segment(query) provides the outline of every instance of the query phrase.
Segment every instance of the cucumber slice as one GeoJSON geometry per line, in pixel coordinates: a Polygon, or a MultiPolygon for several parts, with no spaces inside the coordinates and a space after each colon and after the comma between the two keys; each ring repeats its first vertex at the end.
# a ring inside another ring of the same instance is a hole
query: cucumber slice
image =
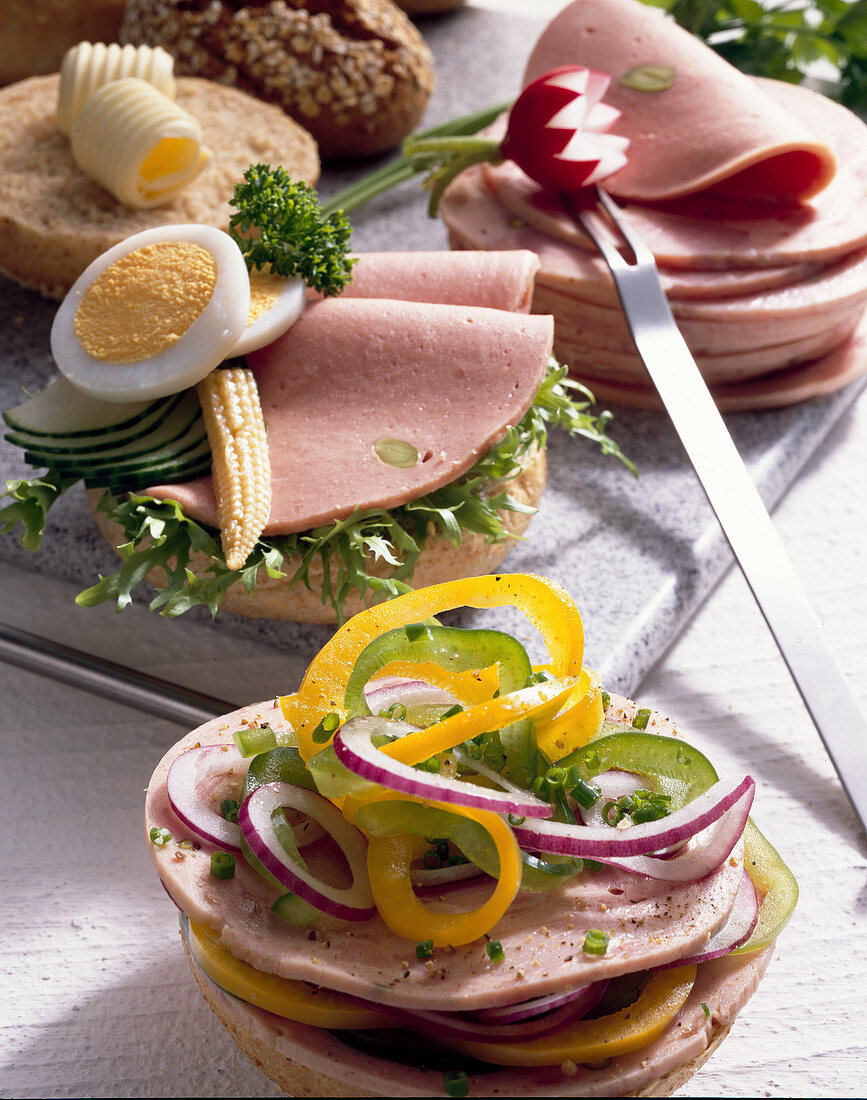
{"type": "Polygon", "coordinates": [[[209,445],[202,446],[184,458],[126,472],[103,471],[84,479],[85,488],[105,488],[115,494],[130,491],[137,491],[154,485],[184,482],[209,473],[211,468],[211,454],[209,445]]]}
{"type": "Polygon", "coordinates": [[[127,461],[116,461],[77,466],[74,471],[74,476],[90,479],[97,477],[120,479],[150,471],[168,464],[189,464],[192,460],[210,455],[210,446],[202,424],[197,422],[185,435],[161,448],[145,455],[131,458],[127,461]]]}
{"type": "Polygon", "coordinates": [[[160,428],[143,438],[95,453],[89,451],[54,455],[42,450],[25,452],[25,459],[33,465],[47,465],[65,474],[87,476],[98,469],[126,468],[133,464],[137,465],[159,461],[167,455],[175,456],[204,439],[205,431],[199,401],[194,391],[190,391],[176,409],[169,415],[160,428]]]}
{"type": "Polygon", "coordinates": [[[27,451],[48,456],[102,452],[136,440],[156,430],[188,395],[190,391],[185,391],[157,403],[132,424],[122,428],[112,428],[70,436],[44,436],[16,430],[8,433],[3,438],[27,451]]]}
{"type": "Polygon", "coordinates": [[[75,437],[113,428],[122,428],[133,424],[148,411],[159,406],[166,398],[126,403],[112,403],[87,396],[74,386],[63,375],[58,375],[39,393],[18,406],[2,414],[7,425],[14,430],[27,432],[35,436],[55,437],[60,436],[75,437]]]}

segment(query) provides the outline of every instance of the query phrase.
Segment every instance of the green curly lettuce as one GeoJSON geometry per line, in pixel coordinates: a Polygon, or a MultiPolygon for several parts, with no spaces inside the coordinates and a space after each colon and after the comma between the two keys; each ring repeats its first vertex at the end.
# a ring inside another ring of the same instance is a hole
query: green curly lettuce
{"type": "MultiPolygon", "coordinates": [[[[597,443],[604,454],[621,460],[634,474],[634,467],[606,431],[612,414],[589,412],[593,397],[582,385],[566,378],[566,369],[551,360],[545,379],[525,416],[461,478],[412,502],[390,510],[373,508],[357,511],[345,519],[304,532],[260,539],[240,571],[227,568],[220,544],[219,533],[187,517],[175,501],[160,501],[134,492],[118,495],[105,491],[97,508],[122,526],[121,566],[79,595],[76,602],[86,607],[111,600],[120,611],[132,601],[134,591],[155,567],[165,572],[165,584],[150,601],[150,609],[172,618],[202,604],[215,614],[228,589],[237,582],[252,594],[261,575],[312,588],[309,569],[319,560],[323,568],[322,603],[333,606],[342,622],[346,600],[355,592],[369,604],[408,591],[416,562],[430,538],[438,533],[458,547],[465,538],[480,535],[492,543],[514,537],[504,526],[499,511],[533,512],[509,495],[509,482],[521,472],[521,459],[534,448],[544,446],[548,430],[555,427],[597,443]],[[198,550],[210,560],[206,570],[193,573],[188,564],[198,550]],[[372,563],[383,562],[394,570],[388,578],[371,573],[372,563]]],[[[72,483],[50,470],[37,480],[9,482],[7,490],[14,502],[0,510],[0,523],[7,532],[22,524],[21,544],[38,550],[50,507],[72,483]]]]}

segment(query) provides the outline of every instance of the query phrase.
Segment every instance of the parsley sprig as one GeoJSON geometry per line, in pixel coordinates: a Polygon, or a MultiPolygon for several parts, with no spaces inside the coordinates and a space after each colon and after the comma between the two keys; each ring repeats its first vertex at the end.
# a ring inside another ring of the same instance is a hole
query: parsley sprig
{"type": "Polygon", "coordinates": [[[267,269],[280,276],[299,276],[310,286],[327,296],[337,295],[350,282],[353,260],[346,257],[352,227],[342,211],[324,213],[316,192],[306,184],[291,177],[282,166],[272,169],[269,165],[259,164],[250,167],[244,174],[243,182],[237,184],[230,202],[238,211],[230,217],[230,234],[241,249],[249,268],[267,269]]]}
{"type": "Polygon", "coordinates": [[[848,106],[863,109],[867,103],[867,0],[698,0],[643,0],[652,5],[667,10],[680,25],[704,41],[734,66],[745,72],[800,84],[813,73],[817,62],[829,64],[837,73],[837,86],[828,88],[828,92],[848,106]]]}

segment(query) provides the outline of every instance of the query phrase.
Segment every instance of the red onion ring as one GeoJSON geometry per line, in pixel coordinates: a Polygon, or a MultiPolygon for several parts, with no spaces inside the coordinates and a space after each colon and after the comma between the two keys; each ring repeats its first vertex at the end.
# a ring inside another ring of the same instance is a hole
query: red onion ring
{"type": "Polygon", "coordinates": [[[243,836],[253,854],[277,881],[320,910],[341,919],[359,921],[370,919],[376,912],[366,868],[367,844],[361,832],[347,821],[336,807],[321,795],[285,782],[277,781],[260,786],[245,799],[239,809],[239,826],[243,836]],[[320,823],[340,847],[349,865],[353,880],[351,887],[344,889],[332,887],[318,879],[293,859],[279,841],[272,820],[273,812],[287,806],[299,810],[320,823]]]}
{"type": "Polygon", "coordinates": [[[396,724],[376,717],[363,717],[348,720],[334,737],[333,746],[338,758],[345,767],[362,778],[397,791],[417,797],[502,813],[510,813],[526,817],[550,817],[553,813],[551,804],[536,798],[531,792],[509,784],[512,789],[505,791],[479,787],[474,784],[426,772],[394,760],[379,751],[370,741],[375,734],[395,732],[396,724]]]}
{"type": "Polygon", "coordinates": [[[422,680],[393,677],[384,677],[369,682],[364,689],[365,702],[373,715],[377,715],[383,711],[387,711],[392,705],[400,703],[407,707],[416,706],[452,706],[458,702],[457,697],[438,687],[422,680]]]}
{"type": "Polygon", "coordinates": [[[491,1024],[486,1024],[466,1014],[416,1010],[393,1006],[389,1003],[372,1001],[343,992],[341,996],[361,1006],[386,1012],[396,1017],[401,1026],[423,1031],[429,1037],[454,1038],[487,1042],[523,1041],[551,1033],[575,1018],[578,1012],[571,1004],[565,1004],[558,1009],[532,1019],[508,1024],[504,1021],[491,1024]]]}
{"type": "Polygon", "coordinates": [[[572,825],[549,821],[530,821],[512,828],[523,848],[608,862],[632,872],[675,881],[688,881],[708,873],[729,855],[743,832],[755,792],[755,781],[748,775],[739,780],[721,780],[686,806],[659,820],[621,827],[572,825]],[[688,845],[683,852],[667,860],[637,858],[690,840],[706,830],[700,845],[688,845]],[[697,869],[712,857],[714,863],[700,874],[697,869]],[[719,822],[719,828],[710,828],[719,822]]]}
{"type": "Polygon", "coordinates": [[[476,1014],[479,1021],[485,1023],[515,1023],[533,1018],[568,1004],[572,1009],[575,1016],[586,1014],[598,1002],[610,982],[606,979],[583,985],[569,991],[550,994],[517,1004],[480,1010],[476,1014]]]}
{"type": "Polygon", "coordinates": [[[189,749],[177,757],[169,767],[166,780],[166,790],[172,810],[185,825],[200,838],[228,852],[235,854],[241,854],[240,832],[237,824],[226,820],[202,801],[197,789],[200,784],[213,776],[231,773],[237,768],[240,776],[245,775],[248,764],[234,745],[212,745],[189,749]]]}

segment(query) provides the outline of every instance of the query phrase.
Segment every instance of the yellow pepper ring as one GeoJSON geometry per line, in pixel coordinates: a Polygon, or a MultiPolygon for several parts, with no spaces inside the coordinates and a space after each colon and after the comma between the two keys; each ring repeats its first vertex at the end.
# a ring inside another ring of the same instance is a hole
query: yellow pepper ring
{"type": "Polygon", "coordinates": [[[190,920],[187,940],[192,955],[206,975],[225,991],[247,1002],[282,1017],[325,1029],[395,1027],[398,1021],[387,1013],[354,1004],[335,993],[313,987],[306,982],[284,978],[261,971],[232,955],[207,927],[190,920]]]}
{"type": "Polygon", "coordinates": [[[384,746],[380,751],[385,755],[404,764],[413,765],[425,760],[487,730],[498,729],[518,720],[550,717],[557,713],[563,702],[580,684],[580,677],[570,676],[554,682],[540,684],[480,703],[466,710],[384,746]]]}
{"type": "Polygon", "coordinates": [[[547,723],[537,722],[536,731],[537,746],[550,763],[563,758],[575,749],[587,743],[596,733],[604,718],[603,694],[601,680],[597,672],[583,668],[579,680],[579,684],[564,709],[547,723]]]}
{"type": "Polygon", "coordinates": [[[435,806],[472,819],[482,825],[492,837],[497,850],[500,867],[495,887],[490,897],[478,909],[465,913],[442,913],[431,910],[420,901],[412,888],[410,867],[417,850],[417,837],[406,835],[369,838],[367,863],[372,892],[381,917],[390,929],[398,935],[415,942],[432,940],[434,947],[458,946],[475,941],[488,932],[507,911],[519,888],[522,868],[520,850],[512,830],[500,816],[489,811],[469,810],[450,804],[430,803],[435,806]]]}
{"type": "Polygon", "coordinates": [[[529,574],[497,574],[453,581],[408,593],[362,611],[341,627],[310,664],[297,694],[280,698],[283,715],[297,734],[299,751],[306,760],[321,747],[312,740],[312,732],[324,714],[334,711],[345,718],[344,701],[346,686],[354,664],[369,641],[390,629],[416,622],[458,607],[491,608],[501,606],[514,606],[521,610],[542,636],[549,652],[552,671],[559,676],[577,676],[581,672],[584,638],[580,613],[564,589],[544,578],[529,574]]]}
{"type": "Polygon", "coordinates": [[[577,1021],[554,1032],[529,1041],[506,1043],[489,1043],[450,1039],[450,1047],[485,1061],[501,1065],[530,1066],[557,1065],[569,1060],[577,1064],[597,1062],[641,1048],[656,1039],[675,1018],[686,1002],[695,982],[696,965],[689,965],[655,972],[637,1000],[617,1013],[595,1019],[577,1021]]]}

